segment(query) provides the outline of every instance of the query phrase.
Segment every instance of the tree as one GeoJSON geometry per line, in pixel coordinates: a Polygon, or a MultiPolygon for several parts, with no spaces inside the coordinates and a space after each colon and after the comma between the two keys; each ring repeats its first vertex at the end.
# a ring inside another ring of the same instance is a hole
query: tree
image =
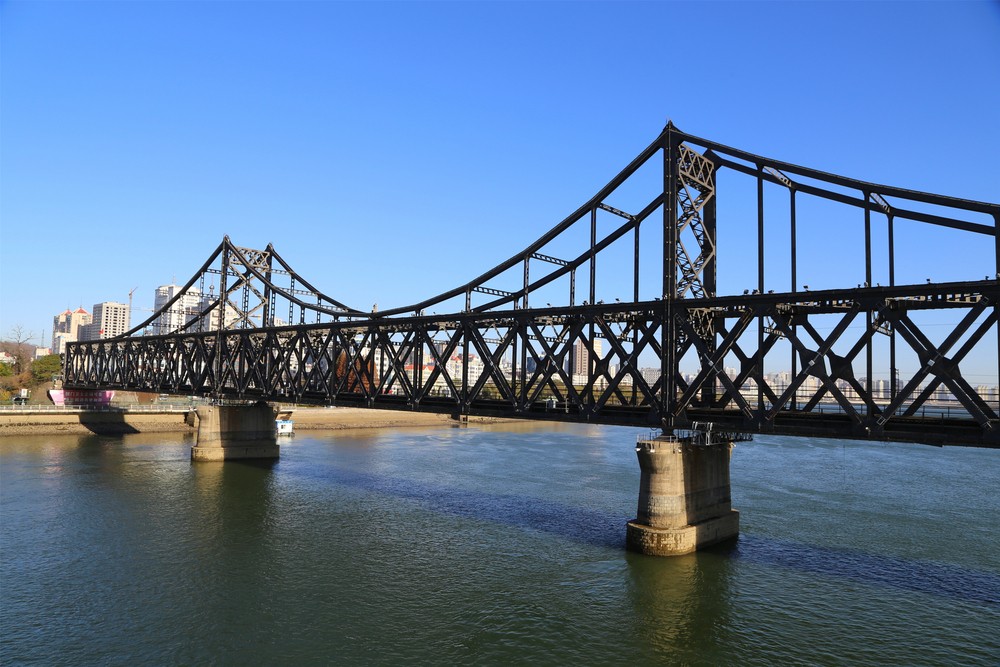
{"type": "Polygon", "coordinates": [[[25,344],[34,337],[32,333],[24,330],[23,326],[19,325],[14,325],[10,331],[10,339],[7,344],[8,351],[15,359],[13,371],[17,374],[27,371],[30,366],[30,358],[29,353],[25,344]]]}
{"type": "Polygon", "coordinates": [[[51,354],[42,357],[34,361],[31,368],[32,376],[35,382],[39,384],[47,382],[51,380],[52,376],[60,374],[62,365],[60,354],[51,354]]]}

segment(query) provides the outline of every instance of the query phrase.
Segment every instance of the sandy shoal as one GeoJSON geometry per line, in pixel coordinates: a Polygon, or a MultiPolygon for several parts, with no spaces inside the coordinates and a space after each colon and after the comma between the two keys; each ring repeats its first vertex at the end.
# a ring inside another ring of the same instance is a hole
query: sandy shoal
{"type": "MultiPolygon", "coordinates": [[[[108,434],[123,433],[187,432],[196,431],[196,426],[186,423],[184,413],[163,414],[133,413],[120,413],[116,415],[93,414],[9,413],[0,414],[0,437],[26,435],[70,435],[100,432],[108,434]]],[[[448,414],[354,408],[308,408],[298,407],[293,409],[291,417],[296,431],[450,426],[456,423],[448,414]]],[[[473,417],[468,420],[473,423],[493,423],[506,420],[473,417]]]]}
{"type": "MultiPolygon", "coordinates": [[[[356,408],[296,408],[291,415],[295,430],[353,429],[430,426],[448,426],[456,423],[449,415],[432,413],[356,408]]],[[[491,422],[504,421],[491,418],[469,418],[470,422],[491,422]]]]}

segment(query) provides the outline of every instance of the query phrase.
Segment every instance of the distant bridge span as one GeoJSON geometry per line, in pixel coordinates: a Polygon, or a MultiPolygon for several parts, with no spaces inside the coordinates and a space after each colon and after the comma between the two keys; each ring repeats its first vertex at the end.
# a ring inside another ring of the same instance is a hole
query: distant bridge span
{"type": "MultiPolygon", "coordinates": [[[[353,308],[318,291],[269,245],[263,250],[238,247],[227,237],[170,302],[133,330],[118,338],[69,344],[64,359],[64,386],[304,403],[659,427],[669,431],[707,420],[734,431],[1000,447],[1000,342],[997,306],[1000,301],[1000,206],[864,182],[766,158],[683,133],[669,123],[660,136],[594,197],[518,254],[463,285],[415,304],[376,312],[353,308]],[[840,285],[804,287],[824,262],[837,268],[840,285]],[[941,258],[925,239],[942,239],[970,249],[967,255],[941,258]],[[914,280],[914,273],[936,262],[948,268],[949,281],[914,280]]],[[[413,267],[400,267],[400,280],[413,278],[413,267]]]]}

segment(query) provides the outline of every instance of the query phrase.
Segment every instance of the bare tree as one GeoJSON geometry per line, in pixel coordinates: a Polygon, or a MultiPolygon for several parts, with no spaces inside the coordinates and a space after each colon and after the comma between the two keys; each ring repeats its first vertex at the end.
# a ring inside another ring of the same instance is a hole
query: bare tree
{"type": "Polygon", "coordinates": [[[29,341],[34,338],[34,334],[25,330],[23,326],[18,324],[11,327],[7,343],[8,353],[15,358],[14,369],[15,374],[19,374],[27,370],[30,363],[29,353],[25,345],[29,341]]]}

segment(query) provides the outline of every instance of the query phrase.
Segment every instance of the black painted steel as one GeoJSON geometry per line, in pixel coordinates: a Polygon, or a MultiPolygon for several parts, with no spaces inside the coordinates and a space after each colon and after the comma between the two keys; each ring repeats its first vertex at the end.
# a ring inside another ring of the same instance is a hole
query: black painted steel
{"type": "Polygon", "coordinates": [[[228,236],[170,304],[122,338],[69,344],[65,360],[64,381],[69,388],[114,388],[234,399],[279,401],[680,428],[710,420],[732,430],[998,447],[998,397],[989,385],[974,385],[961,374],[972,358],[998,357],[1000,287],[997,263],[974,270],[985,279],[895,285],[899,218],[972,235],[997,236],[1000,206],[877,185],[764,158],[680,132],[670,123],[659,137],[593,198],[520,253],[462,286],[409,306],[369,312],[351,308],[317,291],[268,245],[264,251],[234,246],[228,236]],[[818,291],[798,286],[802,197],[814,197],[858,210],[863,224],[864,285],[818,291]],[[756,288],[733,295],[718,295],[719,172],[752,177],[756,190],[756,288]],[[765,184],[788,190],[790,289],[766,291],[767,211],[765,184]],[[886,219],[888,286],[873,285],[873,213],[886,219]],[[185,301],[202,303],[167,334],[145,335],[185,301]],[[662,249],[662,269],[643,282],[639,259],[650,244],[662,249]],[[657,187],[627,201],[638,202],[630,212],[621,193],[649,180],[649,170],[658,166],[657,187]],[[950,331],[928,333],[920,318],[926,310],[942,314],[950,331]],[[624,277],[625,302],[600,297],[616,272],[624,277]],[[896,364],[899,349],[920,361],[903,379],[896,364]],[[577,270],[585,266],[587,301],[575,304],[577,270]],[[790,369],[780,381],[764,370],[778,355],[790,369]],[[633,266],[602,259],[621,247],[633,266]],[[219,292],[195,293],[207,278],[219,281],[219,292]],[[662,214],[662,228],[651,227],[658,211],[662,214]],[[640,234],[653,230],[653,240],[640,242],[640,234]],[[277,318],[287,305],[288,321],[277,318]]]}

